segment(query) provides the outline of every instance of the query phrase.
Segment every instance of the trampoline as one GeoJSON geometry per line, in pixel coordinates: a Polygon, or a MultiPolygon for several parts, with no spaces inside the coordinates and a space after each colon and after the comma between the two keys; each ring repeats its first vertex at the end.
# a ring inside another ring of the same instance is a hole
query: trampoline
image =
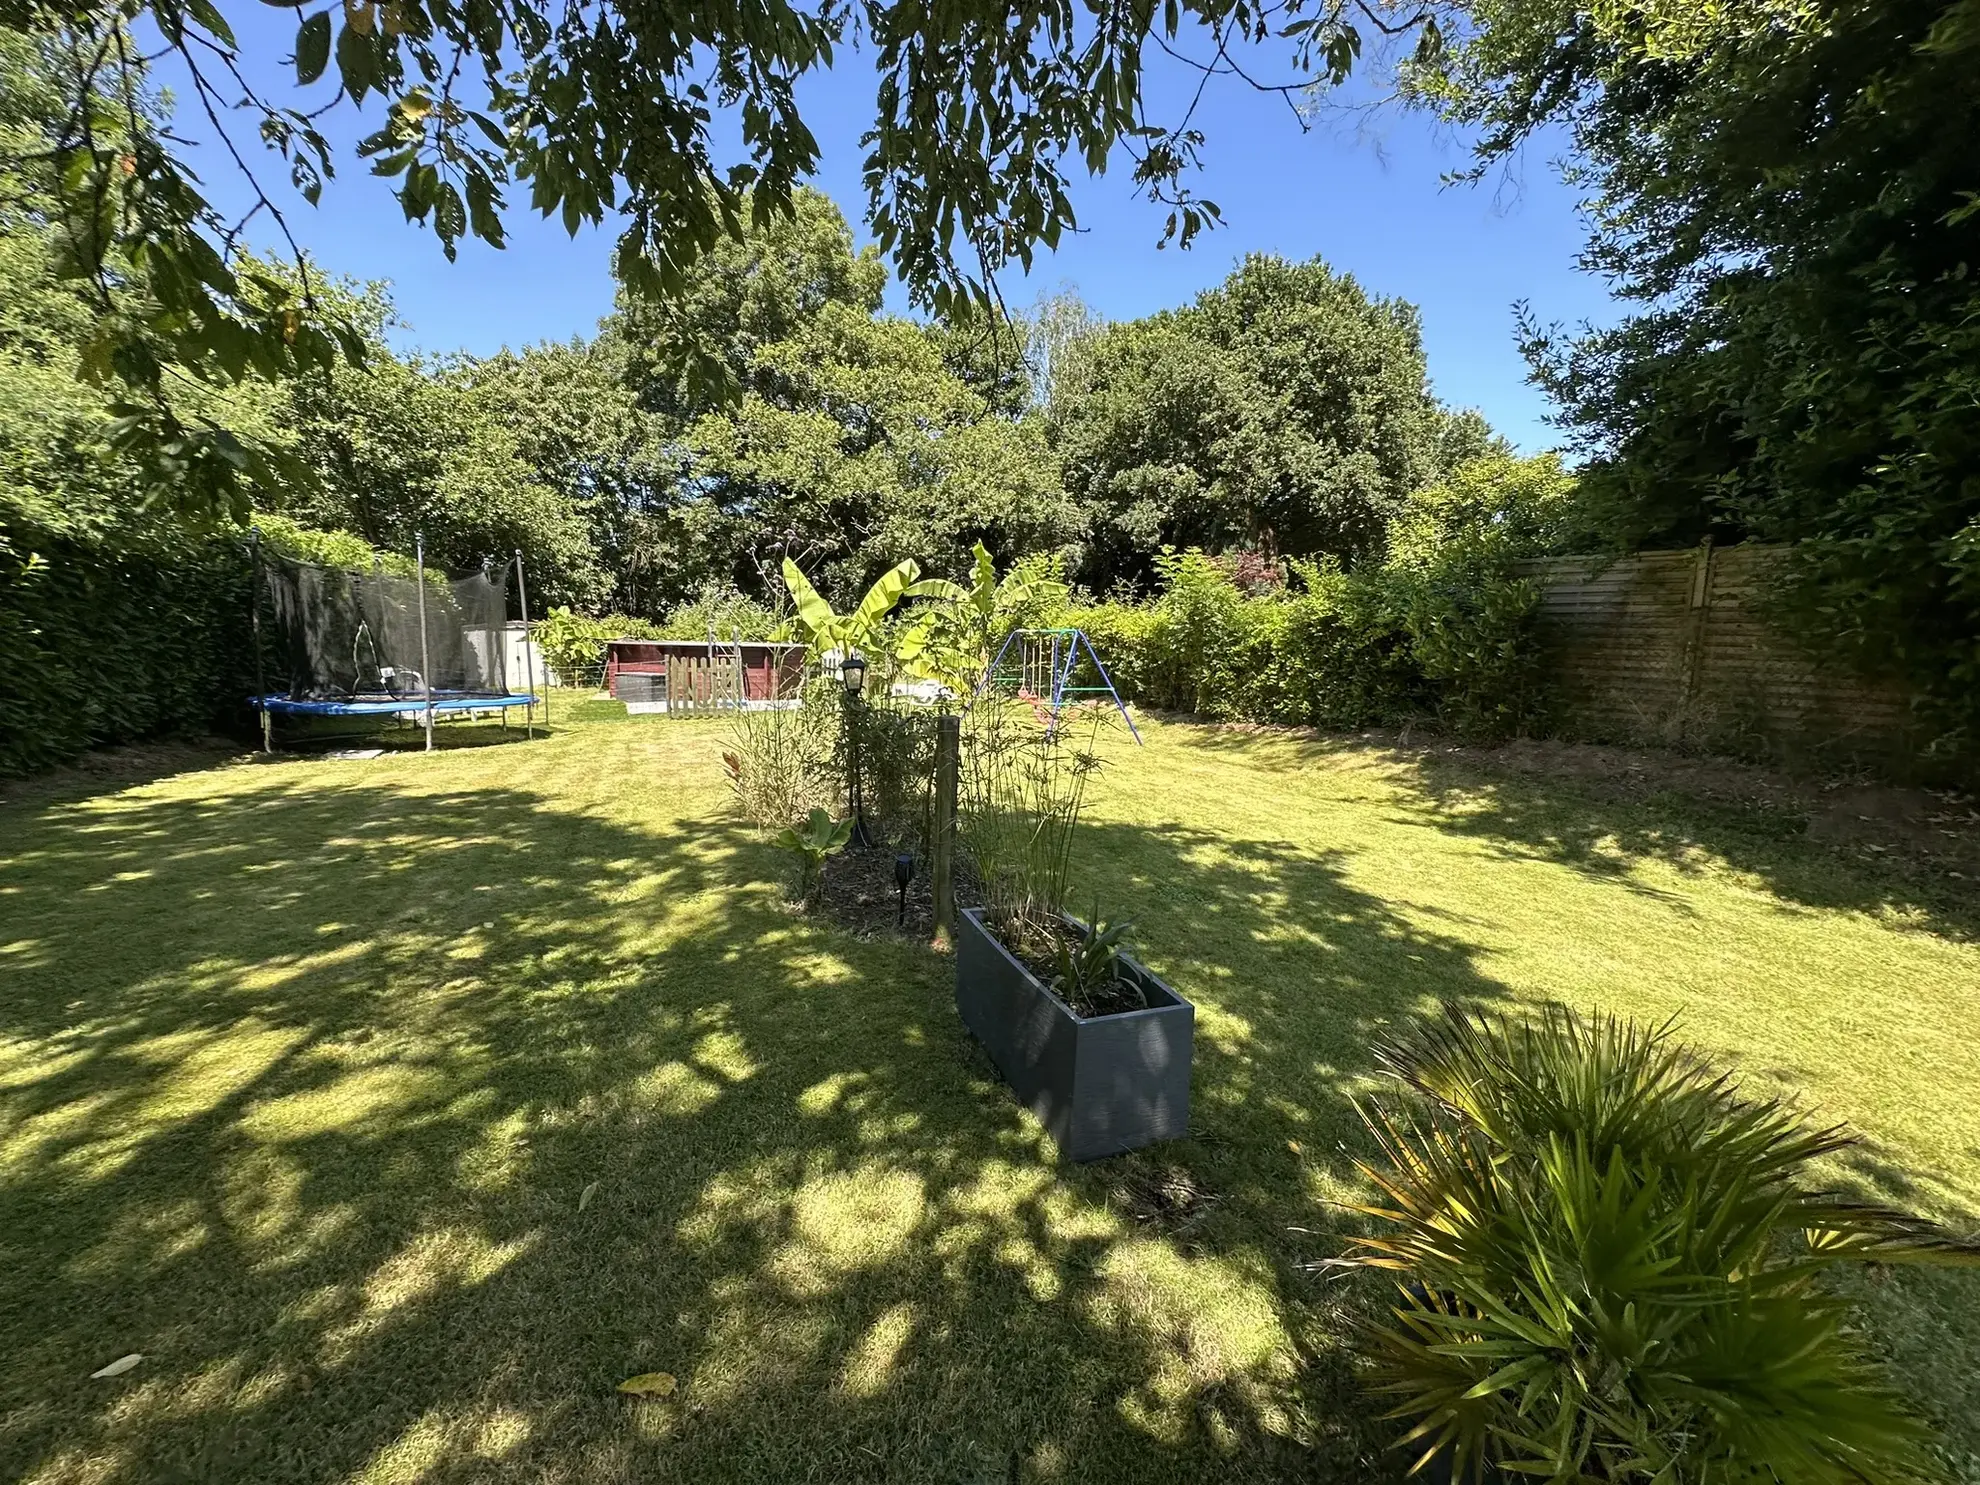
{"type": "Polygon", "coordinates": [[[531,695],[513,694],[500,696],[458,695],[436,692],[429,702],[420,696],[400,697],[357,696],[344,700],[314,700],[275,695],[253,698],[251,703],[259,709],[281,715],[314,716],[371,716],[396,715],[416,717],[423,715],[428,706],[437,713],[505,709],[535,705],[537,698],[531,695]]]}
{"type": "Polygon", "coordinates": [[[366,718],[424,724],[427,748],[432,748],[435,717],[495,713],[507,724],[511,710],[525,709],[525,731],[534,736],[536,707],[548,703],[537,696],[521,555],[499,566],[487,559],[475,571],[444,577],[425,568],[423,541],[417,540],[410,572],[386,571],[381,558],[367,571],[311,564],[262,550],[257,533],[253,541],[257,688],[249,703],[261,715],[264,749],[274,750],[274,719],[366,718]],[[523,624],[524,687],[513,686],[507,673],[509,576],[514,575],[523,624]],[[270,668],[263,627],[272,631],[275,652],[287,673],[287,690],[270,668]]]}

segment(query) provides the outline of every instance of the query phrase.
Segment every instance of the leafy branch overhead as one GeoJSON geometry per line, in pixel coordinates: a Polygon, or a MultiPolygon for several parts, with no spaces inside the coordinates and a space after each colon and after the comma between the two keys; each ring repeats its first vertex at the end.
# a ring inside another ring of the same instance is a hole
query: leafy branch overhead
{"type": "MultiPolygon", "coordinates": [[[[658,10],[609,2],[555,7],[536,0],[348,0],[341,6],[296,5],[292,87],[272,88],[214,0],[44,0],[7,9],[0,26],[71,55],[62,107],[31,154],[47,162],[51,214],[63,223],[75,280],[95,297],[105,325],[93,372],[126,384],[132,397],[117,437],[190,505],[242,505],[245,485],[300,477],[215,423],[187,422],[173,410],[181,385],[300,374],[361,353],[304,275],[295,287],[235,271],[236,254],[251,231],[275,236],[301,264],[288,210],[319,203],[340,162],[328,117],[348,106],[376,121],[354,155],[395,186],[407,219],[428,226],[450,259],[468,236],[500,248],[514,196],[571,231],[618,217],[618,270],[633,291],[661,302],[682,294],[695,264],[722,241],[791,214],[794,190],[818,165],[818,146],[797,105],[799,83],[858,45],[877,74],[864,174],[872,232],[920,304],[953,321],[997,304],[996,275],[1076,228],[1068,170],[1103,171],[1118,147],[1144,193],[1171,206],[1168,233],[1185,244],[1219,214],[1184,182],[1204,144],[1192,103],[1178,119],[1155,121],[1144,106],[1144,59],[1150,45],[1196,70],[1283,94],[1346,74],[1361,49],[1360,24],[1416,31],[1427,56],[1441,43],[1427,12],[1387,14],[1358,0],[1257,7],[1248,0],[1182,0],[1090,13],[1063,0],[948,6],[936,21],[922,7],[776,0],[743,9],[699,0],[658,10]],[[206,121],[252,204],[238,219],[224,217],[184,158],[185,142],[138,106],[153,67],[165,61],[185,79],[180,105],[206,121]],[[1292,82],[1263,82],[1239,58],[1254,53],[1292,71],[1292,82]],[[737,123],[740,150],[720,159],[718,114],[737,123]]],[[[727,388],[730,372],[710,349],[685,336],[670,346],[689,381],[727,388]]]]}

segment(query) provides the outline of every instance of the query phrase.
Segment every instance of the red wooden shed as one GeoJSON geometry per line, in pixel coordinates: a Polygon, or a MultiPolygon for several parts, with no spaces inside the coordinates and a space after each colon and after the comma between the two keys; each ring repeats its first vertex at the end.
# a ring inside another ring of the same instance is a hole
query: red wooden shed
{"type": "Polygon", "coordinates": [[[805,647],[798,644],[766,642],[722,642],[620,639],[607,642],[605,684],[609,694],[632,705],[650,705],[663,710],[693,710],[735,706],[739,694],[749,703],[796,702],[803,679],[805,647]]]}

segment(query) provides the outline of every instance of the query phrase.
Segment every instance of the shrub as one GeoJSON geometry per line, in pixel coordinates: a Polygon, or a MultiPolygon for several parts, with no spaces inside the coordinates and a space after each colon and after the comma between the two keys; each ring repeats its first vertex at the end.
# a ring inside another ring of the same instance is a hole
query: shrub
{"type": "Polygon", "coordinates": [[[823,870],[829,855],[844,848],[853,833],[854,823],[850,818],[835,822],[823,807],[814,807],[802,824],[787,826],[776,835],[775,844],[792,856],[795,866],[794,896],[809,905],[816,902],[822,888],[823,870]]]}
{"type": "Polygon", "coordinates": [[[1164,590],[1152,605],[1095,604],[1069,607],[1061,622],[1085,629],[1124,699],[1212,717],[1344,729],[1429,721],[1460,735],[1498,739],[1532,727],[1542,718],[1544,701],[1534,623],[1538,589],[1513,575],[1510,557],[1495,549],[1453,545],[1422,564],[1397,562],[1348,574],[1328,562],[1292,562],[1292,592],[1265,588],[1254,598],[1243,595],[1226,562],[1195,552],[1163,555],[1164,590]]]}
{"type": "MultiPolygon", "coordinates": [[[[708,588],[692,599],[672,609],[658,625],[648,626],[642,621],[614,617],[604,622],[616,624],[633,624],[652,631],[652,638],[705,640],[712,632],[716,642],[772,640],[786,621],[785,616],[765,602],[730,588],[708,588]]],[[[647,637],[629,631],[622,637],[647,637]]]]}
{"type": "Polygon", "coordinates": [[[1363,1110],[1386,1164],[1361,1167],[1384,1201],[1357,1209],[1381,1225],[1340,1262],[1397,1275],[1395,1323],[1370,1327],[1377,1379],[1411,1427],[1403,1442],[1424,1458],[1446,1453],[1459,1479],[1482,1473],[1488,1462],[1523,1476],[1554,1481],[1773,1482],[1819,1485],[1935,1479],[1923,1425],[1909,1413],[1847,1324],[1846,1304],[1819,1284],[1824,1269],[1845,1260],[1975,1262],[1980,1250],[1905,1214],[1849,1203],[1807,1181],[1809,1162],[1853,1143],[1841,1129],[1811,1130],[1782,1105],[1742,1099],[1732,1082],[1659,1030],[1551,1009],[1534,1025],[1478,1020],[1456,1012],[1378,1047],[1378,1062],[1410,1090],[1404,1106],[1363,1110]]]}
{"type": "Polygon", "coordinates": [[[759,829],[773,834],[804,819],[815,806],[837,804],[833,765],[835,742],[828,715],[810,698],[800,709],[744,710],[733,715],[722,760],[740,811],[759,829]]]}
{"type": "MultiPolygon", "coordinates": [[[[846,725],[832,734],[839,751],[833,755],[838,779],[849,788],[851,760],[842,751],[848,727],[858,731],[864,811],[869,828],[881,839],[897,841],[921,853],[930,834],[937,712],[931,707],[907,700],[867,699],[848,709],[846,725]]],[[[825,683],[844,694],[837,683],[825,683]]]]}
{"type": "Polygon", "coordinates": [[[1164,552],[1155,562],[1162,589],[1152,603],[1070,605],[1060,621],[1085,629],[1125,699],[1208,716],[1345,729],[1428,721],[1459,735],[1491,739],[1515,735],[1544,723],[1545,700],[1536,627],[1539,590],[1516,574],[1516,560],[1571,539],[1569,512],[1574,481],[1551,455],[1524,459],[1500,452],[1462,463],[1442,482],[1415,491],[1388,529],[1388,553],[1381,562],[1345,571],[1333,560],[1291,560],[1281,569],[1255,553],[1164,552]]]}
{"type": "MultiPolygon", "coordinates": [[[[200,529],[167,520],[130,519],[104,528],[53,529],[0,502],[0,777],[22,776],[66,761],[89,749],[178,732],[251,732],[250,698],[257,683],[247,531],[234,526],[200,529]]],[[[266,546],[302,560],[367,567],[375,554],[362,540],[346,533],[313,531],[279,517],[262,517],[266,546]]],[[[279,647],[269,635],[265,644],[270,667],[279,663],[279,647]]],[[[398,558],[395,569],[410,573],[412,563],[398,558]]]]}
{"type": "Polygon", "coordinates": [[[0,736],[0,776],[21,776],[72,758],[92,747],[117,744],[165,733],[230,727],[244,732],[254,673],[248,558],[244,544],[229,535],[187,534],[164,525],[107,539],[50,531],[0,516],[0,736]]]}
{"type": "Polygon", "coordinates": [[[578,684],[598,673],[605,662],[605,642],[615,639],[655,639],[663,637],[659,626],[650,621],[622,615],[607,615],[596,618],[579,614],[566,607],[554,607],[532,625],[532,635],[550,667],[564,685],[578,684]]]}

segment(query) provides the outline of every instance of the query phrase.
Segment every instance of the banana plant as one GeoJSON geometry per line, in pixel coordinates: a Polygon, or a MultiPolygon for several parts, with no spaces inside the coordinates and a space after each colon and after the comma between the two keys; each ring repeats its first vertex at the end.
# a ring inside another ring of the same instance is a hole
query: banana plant
{"type": "Polygon", "coordinates": [[[911,674],[938,682],[955,695],[973,695],[987,665],[1000,614],[1009,614],[1046,597],[1064,596],[1065,584],[1016,566],[999,579],[992,556],[980,540],[974,546],[970,586],[936,580],[918,585],[918,595],[938,601],[901,635],[896,656],[911,674]]]}
{"type": "Polygon", "coordinates": [[[838,614],[790,558],[784,559],[783,574],[794,603],[794,624],[815,657],[834,651],[879,652],[887,649],[883,625],[900,603],[909,598],[930,598],[951,601],[962,592],[955,584],[939,579],[921,580],[919,565],[912,559],[906,559],[879,577],[850,612],[838,614]]]}

